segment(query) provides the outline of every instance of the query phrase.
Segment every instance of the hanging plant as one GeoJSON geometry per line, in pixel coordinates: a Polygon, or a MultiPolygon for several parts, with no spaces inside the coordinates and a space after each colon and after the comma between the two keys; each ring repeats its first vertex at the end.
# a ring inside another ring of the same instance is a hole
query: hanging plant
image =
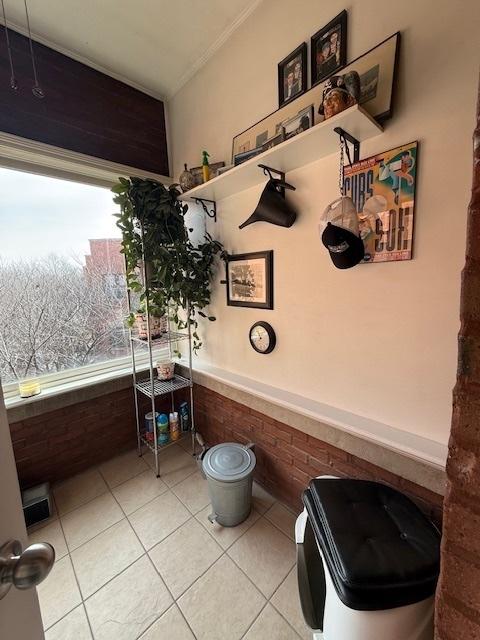
{"type": "MultiPolygon", "coordinates": [[[[150,311],[158,315],[170,313],[170,317],[180,330],[187,328],[189,321],[193,330],[193,352],[197,352],[202,343],[198,333],[198,316],[214,321],[214,317],[205,312],[211,300],[211,284],[217,256],[226,259],[226,253],[221,243],[206,233],[202,243],[195,245],[190,240],[184,219],[189,206],[179,201],[180,192],[176,185],[166,186],[154,180],[134,178],[120,178],[112,190],[115,195],[114,202],[120,206],[117,223],[122,235],[122,252],[125,256],[127,287],[138,296],[143,310],[148,299],[150,311]],[[142,282],[140,265],[145,261],[147,283],[142,282]]],[[[129,318],[130,325],[134,322],[133,313],[129,318]]]]}

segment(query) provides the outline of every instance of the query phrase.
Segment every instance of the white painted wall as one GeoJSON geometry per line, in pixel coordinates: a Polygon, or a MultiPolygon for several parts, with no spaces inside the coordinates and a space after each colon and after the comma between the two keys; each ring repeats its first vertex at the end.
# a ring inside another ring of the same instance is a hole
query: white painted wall
{"type": "Polygon", "coordinates": [[[208,225],[231,252],[274,249],[275,310],[265,311],[226,307],[224,285],[216,284],[212,310],[218,322],[202,328],[206,344],[200,356],[205,362],[443,443],[448,439],[451,411],[451,392],[455,379],[461,267],[464,259],[466,214],[472,174],[471,145],[478,78],[480,9],[478,0],[453,3],[448,0],[408,0],[400,4],[384,0],[354,0],[347,6],[340,0],[296,0],[266,0],[169,104],[175,178],[186,163],[198,166],[202,149],[209,149],[213,161],[230,159],[232,137],[277,108],[277,62],[344,8],[349,12],[348,59],[352,60],[398,30],[402,31],[401,58],[395,117],[386,123],[386,133],[362,145],[362,157],[417,139],[420,143],[413,261],[366,265],[344,272],[335,270],[317,236],[317,221],[326,204],[337,196],[337,157],[327,158],[287,175],[298,191],[291,197],[301,215],[291,230],[258,223],[240,231],[237,227],[255,208],[260,189],[256,188],[224,200],[219,206],[219,223],[208,225]],[[257,355],[248,344],[248,329],[259,318],[270,322],[277,332],[278,346],[270,356],[257,355]]]}

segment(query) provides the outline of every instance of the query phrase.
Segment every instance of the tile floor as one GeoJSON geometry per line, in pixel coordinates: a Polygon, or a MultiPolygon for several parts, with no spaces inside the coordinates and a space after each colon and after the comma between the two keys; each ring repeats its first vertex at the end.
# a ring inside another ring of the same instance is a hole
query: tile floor
{"type": "Polygon", "coordinates": [[[56,513],[50,520],[28,532],[32,541],[48,541],[56,548],[56,563],[50,575],[38,590],[46,640],[238,640],[285,640],[312,639],[301,615],[296,582],[294,528],[295,515],[258,486],[254,484],[254,508],[247,521],[234,528],[223,528],[208,521],[210,510],[207,486],[184,442],[172,446],[161,453],[161,479],[156,479],[153,470],[153,457],[149,453],[140,459],[134,450],[59,484],[53,491],[56,513]]]}

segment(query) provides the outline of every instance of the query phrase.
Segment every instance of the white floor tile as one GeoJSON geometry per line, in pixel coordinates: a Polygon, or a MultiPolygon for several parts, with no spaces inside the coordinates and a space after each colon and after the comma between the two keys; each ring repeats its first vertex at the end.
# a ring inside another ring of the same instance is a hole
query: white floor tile
{"type": "Polygon", "coordinates": [[[176,605],[172,605],[159,619],[141,636],[139,640],[195,640],[195,636],[193,635],[180,611],[176,605]]]}
{"type": "Polygon", "coordinates": [[[152,549],[149,554],[157,569],[175,598],[177,598],[201,575],[219,558],[223,550],[193,517],[177,530],[152,549]]]}
{"type": "Polygon", "coordinates": [[[109,527],[122,519],[125,516],[110,492],[99,497],[69,513],[62,517],[61,520],[67,544],[71,551],[78,547],[109,527]]]}
{"type": "Polygon", "coordinates": [[[264,605],[265,599],[249,580],[228,557],[222,556],[200,579],[195,582],[177,602],[198,640],[239,640],[244,634],[264,605]]]}
{"type": "Polygon", "coordinates": [[[146,555],[141,558],[88,599],[85,604],[95,640],[132,640],[138,638],[173,602],[171,596],[146,555]]]}
{"type": "Polygon", "coordinates": [[[192,514],[196,514],[210,503],[210,499],[208,491],[208,486],[207,482],[199,471],[197,471],[178,484],[173,487],[172,490],[192,514]]]}
{"type": "Polygon", "coordinates": [[[66,556],[54,564],[53,568],[47,577],[37,588],[44,629],[47,629],[57,622],[81,603],[81,597],[74,574],[72,564],[69,556],[66,556]]]}
{"type": "Polygon", "coordinates": [[[275,590],[285,578],[295,563],[296,557],[295,544],[272,524],[262,517],[227,551],[230,556],[267,598],[271,597],[275,590]]]}
{"type": "Polygon", "coordinates": [[[110,488],[114,487],[134,477],[147,470],[148,466],[143,459],[138,455],[138,451],[135,449],[112,459],[100,465],[99,470],[110,488]]]}
{"type": "Polygon", "coordinates": [[[175,444],[161,452],[159,456],[160,472],[161,479],[171,488],[195,472],[198,468],[196,460],[192,455],[188,453],[179,445],[175,444]]]}
{"type": "Polygon", "coordinates": [[[216,523],[212,523],[208,520],[208,516],[212,511],[210,505],[194,516],[224,549],[228,549],[232,544],[252,526],[254,522],[260,518],[260,514],[253,509],[252,510],[249,516],[245,521],[234,527],[223,527],[216,523]]]}
{"type": "Polygon", "coordinates": [[[299,640],[299,636],[278,612],[269,604],[267,604],[245,636],[243,640],[299,640]]]}
{"type": "Polygon", "coordinates": [[[265,513],[265,517],[293,540],[295,539],[295,529],[296,515],[290,510],[278,502],[277,502],[265,513]]]}
{"type": "Polygon", "coordinates": [[[45,640],[92,640],[92,637],[83,604],[80,605],[49,629],[45,634],[45,640]]]}
{"type": "Polygon", "coordinates": [[[101,465],[101,472],[92,469],[56,486],[54,490],[61,512],[59,521],[54,518],[29,530],[29,542],[46,541],[54,546],[57,556],[51,575],[37,588],[47,640],[115,640],[295,640],[300,637],[311,640],[311,632],[304,623],[298,597],[293,540],[295,515],[254,482],[253,491],[254,508],[246,521],[233,529],[210,523],[207,518],[211,511],[207,485],[189,451],[176,444],[160,454],[160,480],[134,450],[101,465]]]}
{"type": "Polygon", "coordinates": [[[124,512],[128,515],[161,494],[167,491],[167,487],[161,479],[156,477],[152,470],[148,469],[131,479],[112,489],[114,495],[124,512]]]}
{"type": "Polygon", "coordinates": [[[140,557],[144,551],[128,521],[122,520],[72,552],[71,557],[83,597],[86,599],[111,579],[122,571],[140,557]]]}
{"type": "Polygon", "coordinates": [[[168,491],[139,509],[129,516],[130,522],[145,548],[149,549],[162,540],[190,518],[190,514],[174,494],[168,491]]]}
{"type": "Polygon", "coordinates": [[[296,567],[294,567],[284,582],[280,586],[271,598],[270,602],[289,623],[304,640],[311,640],[312,636],[312,632],[306,624],[304,620],[299,597],[296,567]]]}
{"type": "Polygon", "coordinates": [[[47,525],[32,532],[29,532],[28,539],[29,544],[41,542],[46,542],[52,545],[55,551],[55,561],[59,560],[66,555],[68,551],[64,535],[59,520],[55,520],[47,525]]]}
{"type": "Polygon", "coordinates": [[[58,484],[53,488],[54,499],[60,516],[65,514],[99,496],[108,491],[108,487],[97,469],[90,469],[58,484]]]}

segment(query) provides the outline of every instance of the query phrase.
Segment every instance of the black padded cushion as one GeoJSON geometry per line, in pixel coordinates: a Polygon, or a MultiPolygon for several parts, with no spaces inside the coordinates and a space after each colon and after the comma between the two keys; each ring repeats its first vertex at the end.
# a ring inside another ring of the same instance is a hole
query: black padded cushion
{"type": "Polygon", "coordinates": [[[407,605],[423,600],[434,593],[439,571],[440,534],[434,525],[428,520],[414,503],[403,494],[384,484],[368,481],[348,479],[325,479],[313,479],[302,498],[340,600],[350,608],[358,610],[381,610],[407,605]]]}

